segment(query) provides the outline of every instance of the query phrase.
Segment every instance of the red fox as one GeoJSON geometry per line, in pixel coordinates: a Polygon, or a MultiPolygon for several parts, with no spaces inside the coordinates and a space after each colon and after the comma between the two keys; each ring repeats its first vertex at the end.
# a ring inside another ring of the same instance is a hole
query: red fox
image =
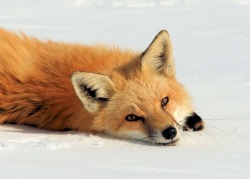
{"type": "Polygon", "coordinates": [[[160,31],[146,50],[142,53],[96,45],[92,46],[77,44],[68,44],[49,41],[45,42],[34,38],[0,29],[0,123],[23,124],[51,130],[77,130],[89,133],[105,133],[120,138],[139,140],[159,144],[166,144],[178,140],[183,130],[190,129],[194,131],[203,130],[204,122],[193,110],[190,97],[184,88],[175,78],[175,68],[172,45],[168,32],[164,30],[160,31]]]}

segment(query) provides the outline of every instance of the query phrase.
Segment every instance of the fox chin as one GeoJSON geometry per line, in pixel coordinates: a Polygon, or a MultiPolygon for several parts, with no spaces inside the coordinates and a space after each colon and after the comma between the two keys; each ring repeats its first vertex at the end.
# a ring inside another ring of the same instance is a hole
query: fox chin
{"type": "Polygon", "coordinates": [[[164,30],[159,32],[145,51],[141,53],[98,45],[91,46],[87,45],[61,43],[50,41],[42,41],[24,34],[17,34],[0,28],[0,123],[24,124],[51,130],[76,130],[88,133],[105,133],[116,137],[137,140],[159,144],[166,144],[178,140],[184,130],[198,131],[203,129],[205,125],[202,119],[193,109],[191,99],[188,93],[181,83],[175,77],[176,73],[172,45],[168,32],[164,30]]]}

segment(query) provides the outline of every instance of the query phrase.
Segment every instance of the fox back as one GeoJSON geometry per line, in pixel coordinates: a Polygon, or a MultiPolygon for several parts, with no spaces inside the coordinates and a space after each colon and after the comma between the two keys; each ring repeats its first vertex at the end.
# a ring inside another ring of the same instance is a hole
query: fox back
{"type": "Polygon", "coordinates": [[[142,140],[158,143],[169,143],[179,138],[183,129],[189,128],[195,130],[201,130],[204,126],[203,120],[193,111],[190,98],[185,89],[175,78],[175,68],[171,42],[168,33],[164,30],[159,33],[145,51],[141,53],[102,46],[90,46],[78,44],[68,44],[49,41],[45,42],[19,34],[9,32],[2,29],[0,33],[0,123],[26,124],[40,128],[55,130],[76,130],[95,133],[106,133],[117,137],[142,140]]]}

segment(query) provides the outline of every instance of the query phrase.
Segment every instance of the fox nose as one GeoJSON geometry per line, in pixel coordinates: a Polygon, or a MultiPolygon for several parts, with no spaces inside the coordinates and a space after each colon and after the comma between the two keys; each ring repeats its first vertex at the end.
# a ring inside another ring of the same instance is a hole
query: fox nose
{"type": "Polygon", "coordinates": [[[175,128],[171,126],[162,131],[162,134],[165,139],[173,139],[177,134],[177,132],[175,128]]]}

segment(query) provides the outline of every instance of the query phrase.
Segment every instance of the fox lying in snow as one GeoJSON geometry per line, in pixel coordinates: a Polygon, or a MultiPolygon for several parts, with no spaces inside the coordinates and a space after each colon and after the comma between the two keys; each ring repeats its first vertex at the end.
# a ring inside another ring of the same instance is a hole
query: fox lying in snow
{"type": "Polygon", "coordinates": [[[141,140],[161,144],[169,143],[178,139],[183,129],[190,129],[197,131],[204,128],[204,124],[201,118],[193,111],[190,98],[184,88],[175,78],[175,67],[171,42],[167,30],[162,30],[143,53],[137,53],[130,51],[124,51],[117,48],[108,48],[100,46],[90,46],[75,44],[56,43],[51,41],[43,42],[26,36],[13,33],[0,29],[0,123],[8,123],[25,124],[51,130],[76,130],[94,133],[106,133],[116,137],[141,140]]]}

